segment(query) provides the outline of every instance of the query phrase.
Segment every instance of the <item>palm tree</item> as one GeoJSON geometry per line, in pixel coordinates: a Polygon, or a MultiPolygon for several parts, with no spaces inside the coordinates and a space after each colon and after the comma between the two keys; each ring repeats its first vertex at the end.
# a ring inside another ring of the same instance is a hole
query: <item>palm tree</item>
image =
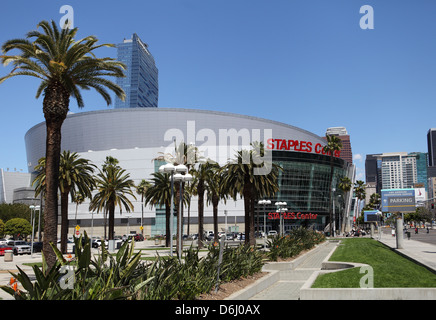
{"type": "Polygon", "coordinates": [[[365,182],[361,180],[357,180],[354,186],[355,194],[357,198],[358,199],[357,204],[356,218],[358,218],[360,214],[359,210],[360,206],[360,201],[364,200],[366,196],[365,188],[364,186],[365,182]]]}
{"type": "Polygon", "coordinates": [[[171,190],[169,174],[165,173],[157,172],[153,172],[151,180],[152,186],[146,190],[145,195],[145,203],[155,206],[159,205],[161,206],[165,206],[166,214],[165,232],[166,234],[166,246],[169,247],[171,238],[170,232],[171,198],[171,190]]]}
{"type": "Polygon", "coordinates": [[[342,225],[341,232],[345,232],[345,226],[348,225],[349,214],[347,210],[348,206],[347,207],[349,196],[348,198],[348,193],[351,189],[352,188],[352,184],[351,180],[347,177],[345,176],[340,179],[340,184],[339,182],[338,188],[344,192],[345,196],[345,208],[346,220],[345,218],[344,220],[342,216],[342,225]]]}
{"type": "MultiPolygon", "coordinates": [[[[73,198],[76,193],[79,193],[86,197],[91,198],[91,192],[95,185],[93,176],[95,165],[91,164],[89,160],[82,158],[75,152],[63,151],[60,158],[59,179],[59,188],[61,199],[61,252],[66,253],[67,249],[68,227],[68,197],[70,194],[73,198]]],[[[34,180],[34,184],[37,184],[35,195],[35,197],[38,196],[42,189],[45,188],[44,182],[46,181],[46,162],[44,157],[38,161],[38,165],[34,168],[39,172],[34,180]]]]}
{"type": "Polygon", "coordinates": [[[333,236],[333,225],[334,223],[333,218],[333,211],[332,213],[333,208],[332,204],[333,194],[333,185],[334,175],[333,177],[334,169],[334,157],[342,148],[342,144],[341,140],[337,136],[331,135],[327,135],[327,144],[322,148],[325,153],[330,155],[330,173],[329,196],[329,202],[328,200],[329,205],[330,235],[333,236]]]}
{"type": "Polygon", "coordinates": [[[129,212],[134,209],[133,205],[127,196],[128,195],[136,199],[136,198],[131,189],[134,185],[133,180],[129,179],[130,175],[123,169],[116,165],[111,165],[106,162],[103,169],[97,174],[96,183],[98,193],[94,195],[90,203],[90,210],[99,212],[103,210],[107,210],[109,215],[109,222],[108,239],[111,240],[114,238],[114,229],[115,207],[119,206],[121,212],[123,207],[129,212]]]}
{"type": "MultiPolygon", "coordinates": [[[[181,165],[185,165],[187,169],[187,172],[189,172],[194,164],[198,161],[204,159],[200,155],[197,147],[192,144],[187,145],[182,141],[177,147],[175,139],[174,141],[174,154],[170,153],[162,154],[155,159],[156,160],[164,161],[173,164],[174,166],[181,165]]],[[[180,183],[174,183],[174,193],[175,207],[177,214],[177,242],[176,246],[178,251],[179,247],[182,247],[182,243],[178,240],[183,238],[178,236],[181,229],[181,225],[183,220],[183,204],[179,206],[180,190],[180,183]]],[[[183,197],[183,202],[188,203],[187,197],[183,197]]],[[[184,190],[184,181],[182,184],[182,190],[184,190]]],[[[201,247],[201,242],[199,237],[199,246],[201,247]]],[[[199,236],[200,238],[200,231],[199,236]]]]}
{"type": "Polygon", "coordinates": [[[204,198],[206,190],[206,182],[205,182],[209,174],[211,169],[207,162],[204,163],[200,163],[196,168],[192,168],[191,171],[194,178],[193,181],[193,185],[195,188],[194,194],[198,197],[198,246],[201,248],[203,245],[204,237],[203,239],[204,227],[204,198]]]}
{"type": "Polygon", "coordinates": [[[245,224],[245,242],[251,245],[255,245],[254,227],[255,204],[259,198],[266,197],[271,197],[279,190],[278,183],[278,175],[281,167],[274,163],[269,163],[265,162],[259,165],[259,157],[263,158],[266,151],[263,146],[263,144],[253,143],[254,150],[241,150],[236,153],[236,158],[228,162],[223,168],[223,191],[228,194],[236,200],[238,194],[244,198],[245,224]],[[268,166],[270,170],[266,170],[265,174],[255,174],[255,170],[263,167],[268,166]]]}
{"type": "Polygon", "coordinates": [[[26,39],[15,39],[7,41],[2,45],[2,53],[1,60],[4,65],[12,63],[14,69],[7,75],[0,78],[0,83],[12,77],[24,75],[39,78],[41,82],[36,92],[36,99],[43,95],[43,111],[46,122],[46,198],[44,214],[44,223],[45,227],[43,252],[49,268],[56,262],[56,256],[49,243],[55,243],[57,238],[58,201],[57,197],[61,146],[61,128],[69,110],[70,96],[76,99],[79,108],[84,107],[84,102],[79,89],[87,90],[93,88],[101,95],[109,106],[113,100],[106,89],[113,91],[121,99],[125,99],[125,93],[119,86],[107,79],[107,76],[124,77],[125,65],[110,58],[96,58],[93,51],[101,47],[114,47],[114,45],[108,44],[97,45],[98,39],[92,35],[79,40],[74,39],[78,30],[77,28],[69,29],[66,24],[62,30],[58,29],[55,22],[42,21],[37,26],[42,32],[37,30],[29,32],[26,39]],[[15,49],[19,50],[21,54],[13,55],[5,55],[10,51],[15,49]]]}
{"type": "Polygon", "coordinates": [[[143,229],[143,223],[144,205],[144,197],[148,188],[151,186],[151,183],[148,181],[144,179],[143,178],[136,188],[136,191],[138,195],[141,195],[141,234],[144,234],[143,229]]]}
{"type": "Polygon", "coordinates": [[[209,169],[205,171],[207,172],[205,183],[206,187],[207,201],[208,203],[212,203],[213,211],[214,236],[214,241],[217,242],[218,240],[218,205],[221,198],[224,198],[224,194],[222,186],[222,173],[221,168],[218,163],[214,163],[209,162],[205,165],[209,167],[209,169]]]}

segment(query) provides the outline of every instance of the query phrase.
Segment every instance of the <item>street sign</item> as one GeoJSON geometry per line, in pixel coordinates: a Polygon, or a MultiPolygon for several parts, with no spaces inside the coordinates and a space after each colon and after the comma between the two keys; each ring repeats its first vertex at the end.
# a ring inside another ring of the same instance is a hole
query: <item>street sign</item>
{"type": "Polygon", "coordinates": [[[376,222],[380,221],[381,212],[377,210],[370,210],[368,211],[364,211],[364,222],[376,222]]]}
{"type": "Polygon", "coordinates": [[[78,225],[77,224],[75,228],[77,232],[78,231],[80,230],[80,226],[78,225]]]}

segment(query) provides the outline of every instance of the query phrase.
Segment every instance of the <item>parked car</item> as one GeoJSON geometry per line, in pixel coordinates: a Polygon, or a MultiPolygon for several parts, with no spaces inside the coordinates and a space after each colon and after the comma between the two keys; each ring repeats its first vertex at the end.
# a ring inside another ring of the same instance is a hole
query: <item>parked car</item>
{"type": "Polygon", "coordinates": [[[245,233],[239,233],[238,232],[237,237],[236,239],[240,241],[245,240],[245,233]]]}
{"type": "Polygon", "coordinates": [[[227,233],[226,236],[226,240],[233,241],[235,239],[235,235],[232,233],[227,233]]]}
{"type": "Polygon", "coordinates": [[[268,232],[268,237],[273,236],[277,236],[277,231],[275,230],[271,230],[269,231],[268,232]]]}
{"type": "Polygon", "coordinates": [[[6,245],[8,241],[7,239],[1,238],[0,239],[0,245],[6,245]]]}
{"type": "Polygon", "coordinates": [[[12,246],[4,245],[0,245],[0,256],[4,256],[5,252],[5,250],[13,250],[13,247],[12,246]]]}
{"type": "MultiPolygon", "coordinates": [[[[101,239],[96,239],[92,241],[92,246],[93,248],[97,248],[101,247],[102,243],[101,239]]],[[[108,245],[108,241],[106,239],[104,242],[105,247],[106,246],[108,245]]]]}
{"type": "Polygon", "coordinates": [[[134,237],[135,241],[144,241],[144,238],[142,234],[136,234],[134,237]]]}
{"type": "Polygon", "coordinates": [[[12,241],[8,241],[7,245],[12,246],[14,254],[15,255],[21,254],[19,255],[26,254],[31,254],[31,247],[27,242],[20,240],[10,240],[12,241]]]}

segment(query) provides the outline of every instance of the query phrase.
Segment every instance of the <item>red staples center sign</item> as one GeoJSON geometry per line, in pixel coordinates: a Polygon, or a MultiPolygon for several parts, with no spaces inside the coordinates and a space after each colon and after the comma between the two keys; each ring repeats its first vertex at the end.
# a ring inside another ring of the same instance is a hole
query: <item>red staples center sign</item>
{"type": "MultiPolygon", "coordinates": [[[[267,140],[267,149],[272,150],[287,151],[291,151],[311,153],[326,155],[330,155],[330,152],[325,152],[321,143],[314,143],[310,141],[295,140],[287,139],[273,139],[271,138],[267,140]]],[[[340,157],[340,151],[335,151],[333,155],[335,157],[340,157]]]]}
{"type": "MultiPolygon", "coordinates": [[[[304,220],[308,219],[313,220],[317,219],[318,214],[307,213],[309,214],[303,214],[300,212],[296,213],[292,212],[284,212],[283,214],[282,212],[283,219],[291,219],[289,220],[296,219],[300,219],[304,220]]],[[[280,219],[280,213],[276,212],[271,212],[269,213],[268,214],[268,219],[271,220],[280,219]]]]}

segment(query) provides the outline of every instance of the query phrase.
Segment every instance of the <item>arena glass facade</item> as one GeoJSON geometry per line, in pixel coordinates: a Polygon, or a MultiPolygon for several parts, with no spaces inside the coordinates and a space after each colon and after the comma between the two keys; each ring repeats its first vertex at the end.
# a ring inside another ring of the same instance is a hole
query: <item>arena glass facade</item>
{"type": "MultiPolygon", "coordinates": [[[[248,148],[251,142],[263,141],[266,147],[272,151],[272,160],[284,168],[279,177],[279,191],[269,207],[256,207],[258,231],[263,229],[262,213],[265,213],[266,231],[273,229],[278,230],[279,220],[274,217],[276,201],[287,201],[287,217],[284,221],[284,230],[303,224],[322,231],[328,221],[329,212],[328,205],[330,174],[330,156],[323,154],[322,147],[326,143],[321,137],[302,129],[275,121],[237,114],[200,110],[165,108],[125,108],[69,114],[62,127],[62,149],[77,152],[80,156],[89,160],[100,168],[108,155],[119,159],[119,165],[128,172],[136,186],[143,179],[150,179],[151,172],[156,172],[160,165],[155,159],[158,155],[175,149],[173,141],[193,143],[208,157],[223,165],[234,155],[236,150],[248,148]]],[[[145,235],[161,235],[164,229],[165,208],[143,206],[140,196],[132,200],[134,211],[128,214],[116,208],[115,223],[116,234],[120,235],[128,233],[138,232],[142,220],[145,235]]],[[[39,158],[45,156],[45,123],[41,123],[29,129],[25,137],[28,166],[31,173],[39,158]]],[[[76,204],[71,202],[69,208],[71,235],[76,224],[81,226],[80,230],[89,232],[89,225],[94,224],[94,235],[103,224],[103,214],[89,212],[89,201],[77,206],[77,220],[75,220],[76,204]]],[[[228,200],[219,204],[219,229],[232,226],[244,230],[244,208],[242,199],[236,201],[228,200]]],[[[346,199],[337,186],[341,177],[348,176],[353,181],[352,165],[335,156],[334,161],[335,211],[337,215],[344,210],[346,199]]],[[[190,233],[196,233],[198,203],[195,197],[191,200],[190,215],[190,233]]],[[[212,207],[205,204],[205,230],[212,230],[212,207]]],[[[188,210],[186,207],[183,223],[186,234],[188,221],[187,214],[188,210]]]]}

